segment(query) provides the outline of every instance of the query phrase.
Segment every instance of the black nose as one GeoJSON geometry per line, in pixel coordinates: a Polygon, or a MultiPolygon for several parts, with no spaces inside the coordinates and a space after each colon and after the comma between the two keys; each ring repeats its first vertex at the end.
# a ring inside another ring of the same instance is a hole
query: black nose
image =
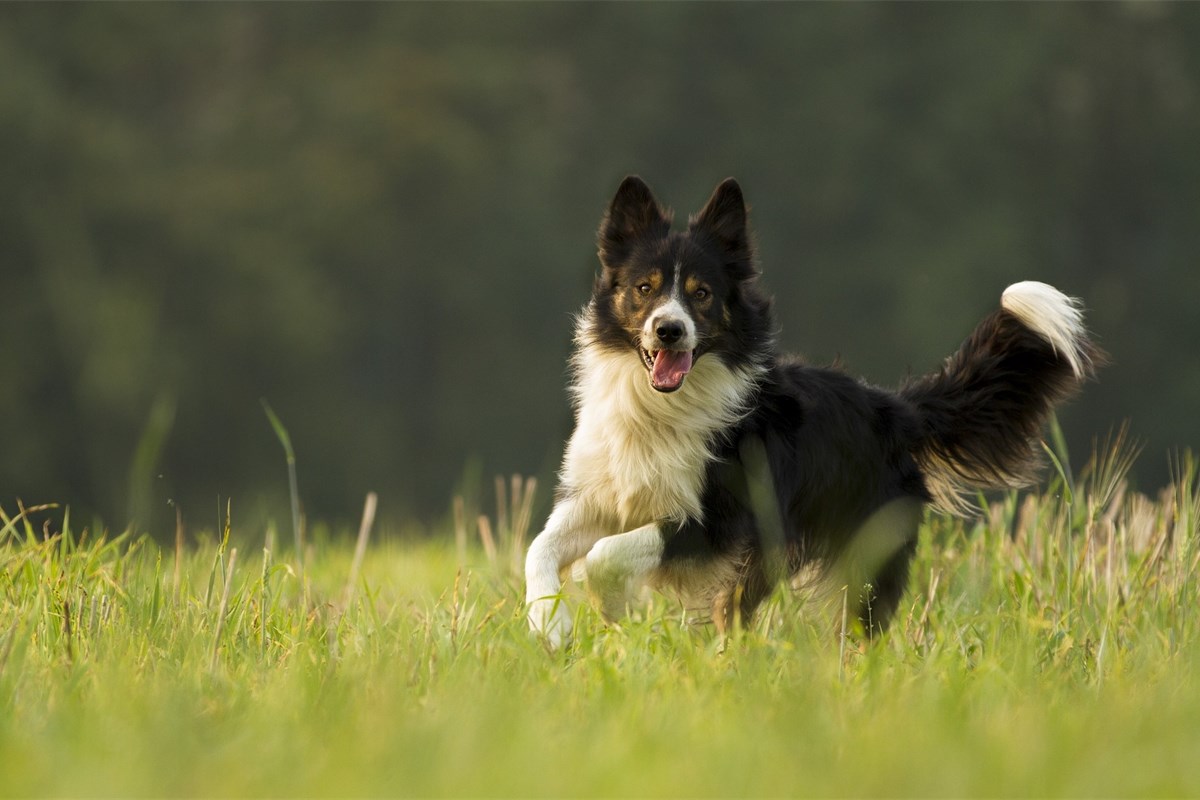
{"type": "Polygon", "coordinates": [[[655,331],[658,338],[662,343],[668,345],[676,343],[683,337],[684,331],[683,324],[677,321],[671,320],[659,322],[656,326],[655,331]]]}

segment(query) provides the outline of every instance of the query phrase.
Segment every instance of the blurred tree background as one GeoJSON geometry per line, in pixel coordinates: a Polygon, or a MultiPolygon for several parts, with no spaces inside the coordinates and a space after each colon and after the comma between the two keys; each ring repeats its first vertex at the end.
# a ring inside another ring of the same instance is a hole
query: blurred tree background
{"type": "Polygon", "coordinates": [[[384,514],[395,520],[440,518],[467,469],[552,475],[571,421],[564,385],[573,314],[585,301],[595,266],[593,229],[622,175],[640,172],[684,219],[727,174],[739,177],[752,204],[766,284],[776,297],[784,345],[820,362],[840,357],[852,372],[885,386],[938,365],[1012,281],[1037,277],[1087,300],[1092,325],[1116,361],[1061,417],[1078,460],[1121,419],[1148,445],[1137,470],[1147,489],[1166,479],[1168,452],[1200,442],[1200,268],[1200,5],[1132,2],[1096,4],[6,4],[0,8],[0,354],[0,498],[64,502],[119,529],[131,518],[159,534],[172,529],[172,502],[200,524],[216,523],[217,497],[234,497],[235,509],[286,519],[284,457],[258,401],[267,397],[292,433],[308,515],[336,521],[355,518],[365,491],[378,490],[384,514]]]}

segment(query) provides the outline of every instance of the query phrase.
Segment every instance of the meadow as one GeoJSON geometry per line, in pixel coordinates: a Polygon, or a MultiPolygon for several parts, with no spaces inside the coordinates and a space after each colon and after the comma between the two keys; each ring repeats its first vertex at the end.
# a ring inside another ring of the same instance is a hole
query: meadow
{"type": "Polygon", "coordinates": [[[235,522],[165,547],[148,537],[75,530],[67,509],[4,507],[0,533],[0,794],[7,796],[1049,796],[1200,796],[1200,639],[1196,617],[1200,488],[1195,461],[1179,457],[1171,485],[1153,495],[1132,491],[1123,478],[1134,451],[1118,440],[1075,476],[1060,462],[1042,489],[985,499],[973,520],[928,516],[908,593],[890,633],[868,644],[844,623],[837,587],[800,593],[781,588],[750,626],[723,640],[665,596],[648,597],[621,625],[605,626],[582,598],[575,603],[576,639],[566,650],[551,653],[527,632],[517,569],[529,505],[503,501],[482,526],[452,523],[433,540],[378,536],[362,549],[350,535],[317,537],[297,551],[270,531],[241,531],[235,522]]]}

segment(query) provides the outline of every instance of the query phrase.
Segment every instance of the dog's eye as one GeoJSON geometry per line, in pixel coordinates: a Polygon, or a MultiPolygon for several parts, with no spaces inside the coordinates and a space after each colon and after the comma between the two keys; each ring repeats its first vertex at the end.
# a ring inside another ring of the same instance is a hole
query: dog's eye
{"type": "Polygon", "coordinates": [[[710,295],[710,291],[706,288],[701,287],[693,291],[693,297],[697,300],[704,300],[710,295]]]}
{"type": "Polygon", "coordinates": [[[636,287],[638,292],[643,295],[648,295],[652,291],[652,287],[650,283],[646,282],[640,284],[636,287]]]}

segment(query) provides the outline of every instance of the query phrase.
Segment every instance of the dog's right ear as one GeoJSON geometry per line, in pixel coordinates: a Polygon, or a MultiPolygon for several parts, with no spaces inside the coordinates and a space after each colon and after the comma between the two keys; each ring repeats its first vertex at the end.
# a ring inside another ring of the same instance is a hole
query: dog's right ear
{"type": "Polygon", "coordinates": [[[639,177],[630,174],[622,181],[601,223],[598,233],[598,246],[601,262],[607,266],[614,266],[625,260],[629,253],[632,243],[641,238],[655,235],[664,236],[669,232],[671,221],[670,214],[660,206],[646,183],[639,177]]]}

